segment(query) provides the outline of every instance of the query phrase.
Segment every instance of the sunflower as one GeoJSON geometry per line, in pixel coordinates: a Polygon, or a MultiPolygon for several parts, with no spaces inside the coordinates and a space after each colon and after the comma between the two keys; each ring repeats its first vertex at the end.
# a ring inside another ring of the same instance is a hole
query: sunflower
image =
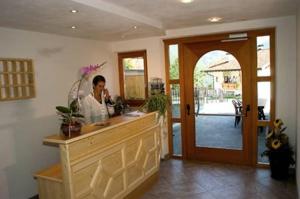
{"type": "Polygon", "coordinates": [[[274,149],[278,149],[282,144],[279,139],[274,139],[272,142],[272,148],[274,149]]]}
{"type": "Polygon", "coordinates": [[[277,119],[274,121],[274,125],[276,129],[281,129],[282,124],[283,126],[283,121],[281,119],[277,119]]]}

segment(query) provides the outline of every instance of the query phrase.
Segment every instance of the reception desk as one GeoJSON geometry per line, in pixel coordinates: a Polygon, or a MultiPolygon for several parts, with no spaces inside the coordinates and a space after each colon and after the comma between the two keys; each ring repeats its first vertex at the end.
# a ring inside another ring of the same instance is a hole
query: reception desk
{"type": "Polygon", "coordinates": [[[35,174],[38,183],[39,197],[42,199],[78,199],[98,198],[108,199],[127,198],[131,193],[156,175],[159,169],[160,159],[160,128],[157,122],[157,112],[135,116],[137,115],[126,116],[120,116],[109,119],[109,124],[105,127],[92,125],[83,127],[81,135],[68,138],[58,134],[44,138],[44,143],[59,146],[61,162],[35,174]]]}

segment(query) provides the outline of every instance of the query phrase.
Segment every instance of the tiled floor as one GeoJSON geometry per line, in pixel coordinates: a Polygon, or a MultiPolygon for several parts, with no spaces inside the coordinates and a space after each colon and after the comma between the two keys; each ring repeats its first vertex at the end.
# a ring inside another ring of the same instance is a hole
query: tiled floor
{"type": "Polygon", "coordinates": [[[283,182],[274,180],[270,177],[269,169],[262,169],[243,166],[238,166],[223,164],[198,162],[192,161],[169,160],[165,161],[162,161],[160,170],[159,179],[141,199],[220,199],[297,199],[297,193],[295,180],[291,178],[287,181],[283,182]]]}

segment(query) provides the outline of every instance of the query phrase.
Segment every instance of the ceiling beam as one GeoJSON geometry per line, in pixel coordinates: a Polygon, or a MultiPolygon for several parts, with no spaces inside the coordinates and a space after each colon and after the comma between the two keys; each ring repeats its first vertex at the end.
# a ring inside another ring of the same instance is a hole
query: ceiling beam
{"type": "Polygon", "coordinates": [[[156,20],[153,19],[132,11],[123,7],[119,6],[109,3],[105,2],[101,0],[72,0],[72,1],[88,6],[93,7],[97,9],[120,16],[139,22],[156,28],[164,30],[162,23],[160,21],[156,20]]]}

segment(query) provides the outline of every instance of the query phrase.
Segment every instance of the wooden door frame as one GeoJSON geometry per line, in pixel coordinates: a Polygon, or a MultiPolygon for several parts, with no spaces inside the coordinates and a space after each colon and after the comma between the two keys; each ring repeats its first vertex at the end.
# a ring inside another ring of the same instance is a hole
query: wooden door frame
{"type": "MultiPolygon", "coordinates": [[[[251,81],[255,81],[256,85],[260,81],[270,81],[272,86],[271,91],[271,117],[269,121],[258,121],[256,116],[257,110],[254,109],[253,118],[252,117],[253,132],[257,131],[256,129],[258,125],[263,126],[273,126],[273,122],[275,119],[275,112],[276,114],[275,105],[276,88],[275,81],[275,31],[276,31],[275,27],[270,27],[268,28],[257,29],[247,30],[241,30],[223,33],[212,34],[193,36],[175,38],[167,39],[163,40],[164,43],[166,80],[166,88],[167,94],[170,94],[170,85],[174,83],[179,83],[180,85],[184,85],[184,62],[182,54],[183,54],[183,45],[187,43],[191,43],[207,41],[211,41],[227,39],[229,34],[243,33],[247,33],[248,38],[252,38],[251,43],[251,52],[253,67],[253,74],[256,74],[257,67],[256,40],[255,38],[258,36],[270,35],[270,65],[271,73],[270,77],[256,77],[251,81]],[[179,52],[179,68],[180,76],[178,81],[170,80],[169,69],[169,53],[168,46],[173,44],[178,44],[179,52]]],[[[188,143],[186,137],[186,125],[184,121],[186,121],[185,110],[184,106],[186,103],[184,98],[186,90],[181,86],[180,92],[181,102],[181,106],[180,108],[181,114],[180,118],[176,119],[179,122],[181,122],[182,152],[181,159],[187,159],[187,147],[188,143]]],[[[171,116],[171,112],[169,109],[168,114],[168,130],[169,156],[173,156],[173,147],[172,124],[173,121],[171,116]]],[[[253,166],[262,166],[257,163],[257,134],[254,135],[252,140],[251,140],[253,148],[249,150],[251,150],[252,160],[251,162],[253,166]]],[[[257,88],[255,85],[252,92],[256,94],[254,94],[252,99],[253,103],[253,107],[257,107],[257,88]]]]}
{"type": "Polygon", "coordinates": [[[143,57],[144,61],[144,75],[145,93],[145,99],[147,99],[148,95],[148,78],[147,59],[147,51],[145,50],[141,50],[137,51],[123,52],[118,53],[118,62],[119,74],[120,92],[121,97],[130,105],[133,106],[138,106],[142,105],[145,101],[146,100],[126,100],[125,98],[124,79],[124,73],[123,64],[122,60],[125,58],[130,58],[143,57]]]}
{"type": "MultiPolygon", "coordinates": [[[[243,101],[244,107],[249,104],[252,108],[251,99],[252,86],[251,81],[251,60],[249,56],[244,56],[244,54],[249,54],[251,51],[251,42],[247,39],[240,41],[225,42],[219,41],[209,41],[185,44],[184,47],[184,55],[183,53],[185,68],[187,73],[186,75],[191,78],[186,79],[185,84],[186,96],[185,97],[186,104],[189,104],[193,113],[195,109],[194,104],[194,92],[193,74],[198,60],[205,54],[214,50],[222,50],[231,53],[238,61],[241,65],[242,75],[242,79],[243,101]]],[[[243,125],[242,137],[243,149],[229,149],[209,147],[195,147],[196,139],[196,131],[195,127],[196,121],[194,114],[186,115],[187,131],[191,133],[186,136],[188,143],[188,159],[201,159],[207,161],[215,161],[227,163],[250,165],[250,158],[249,149],[252,148],[250,140],[252,139],[250,132],[252,132],[251,117],[244,117],[242,125],[243,125]],[[214,155],[218,152],[218,156],[214,155]]],[[[251,110],[247,113],[251,116],[253,111],[251,110]]]]}

